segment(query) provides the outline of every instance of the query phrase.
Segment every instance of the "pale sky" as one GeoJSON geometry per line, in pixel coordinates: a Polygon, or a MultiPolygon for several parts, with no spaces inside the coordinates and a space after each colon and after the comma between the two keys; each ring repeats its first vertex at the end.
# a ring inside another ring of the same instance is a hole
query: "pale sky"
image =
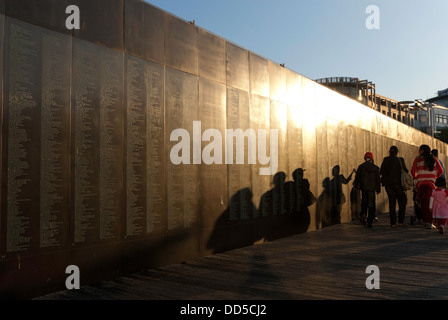
{"type": "Polygon", "coordinates": [[[285,63],[286,67],[311,79],[340,76],[355,77],[372,81],[376,84],[376,93],[399,101],[430,98],[436,96],[438,90],[448,88],[448,0],[440,0],[275,0],[148,0],[146,1],[185,20],[195,20],[197,25],[277,63],[285,63]],[[380,15],[380,30],[367,30],[366,21],[370,15],[365,11],[369,5],[377,5],[380,15]]]}

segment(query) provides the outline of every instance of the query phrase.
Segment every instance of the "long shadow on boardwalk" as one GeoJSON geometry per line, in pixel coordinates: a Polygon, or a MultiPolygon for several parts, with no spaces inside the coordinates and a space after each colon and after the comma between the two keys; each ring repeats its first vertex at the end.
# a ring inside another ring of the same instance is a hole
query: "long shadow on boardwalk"
{"type": "Polygon", "coordinates": [[[95,299],[106,297],[110,299],[136,297],[140,299],[268,299],[370,299],[448,299],[448,280],[446,276],[446,265],[448,265],[448,236],[439,234],[433,230],[427,230],[414,226],[392,229],[387,224],[387,216],[379,215],[380,221],[371,230],[359,225],[343,224],[287,238],[257,246],[248,247],[191,261],[180,265],[174,265],[114,280],[98,286],[83,288],[82,292],[65,292],[48,297],[47,299],[74,298],[95,299]],[[365,286],[367,276],[365,272],[367,265],[377,265],[381,272],[381,290],[367,290],[365,286]]]}

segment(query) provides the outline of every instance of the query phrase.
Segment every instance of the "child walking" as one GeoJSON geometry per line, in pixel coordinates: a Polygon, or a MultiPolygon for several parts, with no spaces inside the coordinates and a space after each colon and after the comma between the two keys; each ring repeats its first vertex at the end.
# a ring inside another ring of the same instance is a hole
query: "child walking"
{"type": "Polygon", "coordinates": [[[437,225],[441,234],[444,234],[448,220],[448,204],[447,199],[448,195],[448,191],[446,188],[446,182],[443,178],[439,177],[435,183],[436,189],[433,190],[430,200],[429,207],[432,214],[433,218],[437,225]]]}

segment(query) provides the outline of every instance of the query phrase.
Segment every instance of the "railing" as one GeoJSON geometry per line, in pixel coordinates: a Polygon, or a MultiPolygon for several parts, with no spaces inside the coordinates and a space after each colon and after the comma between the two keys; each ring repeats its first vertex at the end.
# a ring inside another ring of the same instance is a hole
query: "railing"
{"type": "Polygon", "coordinates": [[[359,78],[345,77],[329,77],[331,78],[326,78],[318,79],[315,81],[322,84],[335,83],[343,83],[341,82],[350,83],[355,83],[359,82],[359,78]]]}

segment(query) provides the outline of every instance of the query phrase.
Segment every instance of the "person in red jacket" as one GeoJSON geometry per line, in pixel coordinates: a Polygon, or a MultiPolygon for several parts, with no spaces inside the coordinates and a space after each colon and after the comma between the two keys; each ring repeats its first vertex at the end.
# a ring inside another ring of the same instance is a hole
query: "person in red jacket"
{"type": "Polygon", "coordinates": [[[432,215],[429,208],[429,203],[432,192],[435,188],[435,180],[443,174],[443,170],[438,160],[431,153],[431,148],[427,145],[422,145],[419,149],[419,156],[415,158],[411,171],[411,173],[414,178],[416,185],[417,196],[419,200],[422,213],[422,219],[427,228],[433,228],[432,220],[432,215]]]}

